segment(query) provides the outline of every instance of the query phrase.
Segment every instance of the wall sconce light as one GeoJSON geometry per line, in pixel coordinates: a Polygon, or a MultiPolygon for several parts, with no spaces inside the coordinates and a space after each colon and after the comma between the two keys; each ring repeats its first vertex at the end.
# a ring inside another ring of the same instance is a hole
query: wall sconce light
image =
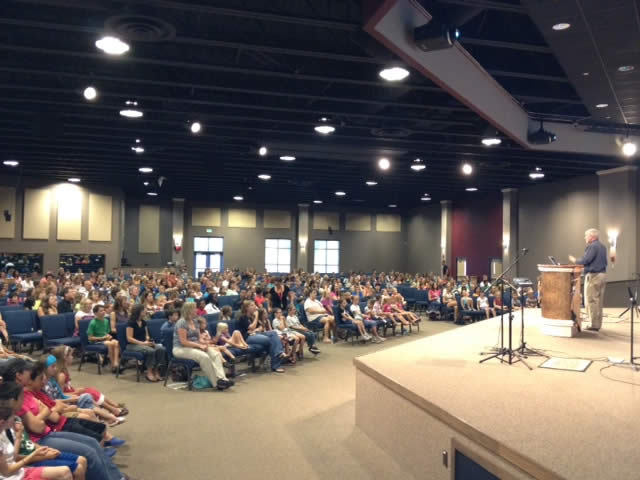
{"type": "Polygon", "coordinates": [[[610,247],[610,259],[612,263],[615,263],[616,259],[617,237],[618,239],[619,231],[616,229],[610,229],[607,231],[610,247]]]}
{"type": "Polygon", "coordinates": [[[305,251],[306,250],[307,242],[307,238],[305,237],[300,237],[299,239],[299,243],[301,251],[305,251]]]}
{"type": "Polygon", "coordinates": [[[502,245],[505,252],[506,252],[509,250],[510,242],[510,238],[509,234],[504,234],[503,236],[503,240],[502,245]]]}
{"type": "Polygon", "coordinates": [[[181,235],[173,235],[174,247],[174,248],[176,252],[180,252],[182,250],[182,246],[183,236],[181,235]]]}

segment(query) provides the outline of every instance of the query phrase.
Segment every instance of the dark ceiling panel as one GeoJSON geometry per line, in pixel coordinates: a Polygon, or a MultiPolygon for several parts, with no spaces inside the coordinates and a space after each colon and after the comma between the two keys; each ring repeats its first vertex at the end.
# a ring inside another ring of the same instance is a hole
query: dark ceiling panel
{"type": "Polygon", "coordinates": [[[527,9],[569,77],[594,120],[599,122],[623,124],[638,124],[638,108],[640,104],[640,15],[638,2],[634,0],[574,0],[559,2],[555,0],[521,0],[527,9]],[[552,26],[561,22],[568,22],[572,26],[568,30],[554,31],[552,26]],[[634,66],[631,72],[619,72],[619,66],[634,66]],[[600,104],[608,104],[603,108],[596,108],[600,104]]]}
{"type": "MultiPolygon", "coordinates": [[[[0,8],[0,157],[20,160],[19,168],[0,167],[2,175],[45,175],[57,181],[79,175],[84,183],[121,185],[130,195],[142,195],[151,187],[162,195],[229,201],[236,193],[255,203],[309,202],[320,198],[327,204],[384,206],[392,202],[402,206],[416,206],[425,192],[435,201],[456,197],[471,185],[488,192],[532,183],[527,174],[537,165],[547,173],[545,181],[592,173],[621,163],[619,159],[526,151],[508,141],[493,150],[479,144],[487,123],[415,71],[404,83],[390,84],[378,78],[378,70],[395,57],[363,32],[360,1],[313,0],[309,2],[256,0],[245,2],[230,0],[188,2],[170,0],[66,1],[6,0],[0,8]],[[131,43],[131,52],[119,58],[110,58],[96,49],[93,43],[108,27],[122,33],[131,43]],[[146,115],[140,120],[127,120],[117,114],[127,100],[137,100],[146,115]],[[329,116],[338,131],[325,138],[312,131],[320,116],[329,116]],[[98,101],[88,103],[81,94],[89,83],[99,89],[98,101]],[[381,155],[392,159],[390,171],[382,173],[375,164],[381,155]],[[427,169],[417,174],[408,167],[417,156],[426,162],[427,169]],[[194,137],[187,128],[193,119],[204,123],[203,133],[194,137]],[[460,175],[460,165],[470,161],[476,169],[470,178],[460,175]],[[130,149],[138,137],[146,151],[139,156],[130,149]],[[269,156],[257,156],[258,146],[268,145],[269,156]],[[154,174],[140,175],[140,166],[153,166],[154,174]],[[295,154],[295,162],[282,162],[279,155],[295,154]],[[269,172],[273,179],[262,183],[256,175],[269,172]],[[349,194],[342,200],[333,194],[340,188],[349,194]],[[366,187],[365,180],[378,180],[376,187],[366,187]],[[159,175],[168,179],[158,188],[159,175]]],[[[441,15],[464,19],[468,50],[532,113],[571,121],[589,114],[550,48],[517,0],[433,0],[441,15]]],[[[628,119],[637,118],[637,84],[629,77],[620,77],[616,85],[628,119]]],[[[611,47],[604,39],[602,49],[611,47]]]]}

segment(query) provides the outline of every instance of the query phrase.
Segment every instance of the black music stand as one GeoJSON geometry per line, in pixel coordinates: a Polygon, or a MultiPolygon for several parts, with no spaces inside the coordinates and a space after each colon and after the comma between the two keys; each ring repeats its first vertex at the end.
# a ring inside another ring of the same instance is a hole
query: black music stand
{"type": "Polygon", "coordinates": [[[513,349],[512,327],[513,315],[513,292],[518,290],[503,277],[520,261],[522,257],[528,253],[528,249],[522,249],[521,253],[514,261],[488,288],[489,289],[500,283],[500,290],[501,298],[504,299],[504,288],[506,283],[510,290],[510,300],[508,308],[508,347],[504,347],[504,312],[506,306],[503,301],[503,306],[500,317],[500,345],[495,352],[482,352],[481,355],[485,355],[489,354],[488,356],[479,361],[480,364],[492,359],[498,359],[502,363],[506,363],[510,365],[521,361],[530,371],[533,368],[525,362],[526,356],[513,349]]]}
{"type": "Polygon", "coordinates": [[[551,358],[541,351],[527,346],[525,339],[525,328],[524,315],[526,298],[524,292],[526,288],[533,287],[533,283],[527,278],[514,278],[513,280],[515,284],[520,290],[521,314],[521,325],[520,346],[514,349],[526,358],[529,356],[542,356],[546,358],[551,358]]]}

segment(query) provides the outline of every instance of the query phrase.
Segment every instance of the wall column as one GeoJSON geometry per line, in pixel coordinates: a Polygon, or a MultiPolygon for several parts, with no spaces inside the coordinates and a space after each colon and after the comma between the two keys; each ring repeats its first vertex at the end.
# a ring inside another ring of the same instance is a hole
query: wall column
{"type": "MultiPolygon", "coordinates": [[[[502,189],[503,199],[503,207],[502,220],[503,224],[502,233],[502,253],[503,270],[507,268],[516,259],[519,252],[518,225],[518,189],[512,188],[502,189]]],[[[509,272],[508,276],[512,278],[518,276],[518,264],[509,272]]]]}
{"type": "Polygon", "coordinates": [[[598,228],[600,232],[599,240],[608,248],[610,257],[615,251],[616,261],[613,267],[610,262],[607,271],[607,282],[632,280],[637,270],[637,237],[638,233],[637,216],[638,193],[637,188],[637,166],[625,166],[597,172],[598,178],[598,213],[599,225],[595,226],[586,225],[585,229],[592,227],[598,228]]]}
{"type": "Polygon", "coordinates": [[[444,200],[440,202],[441,204],[441,226],[440,257],[440,263],[444,260],[448,266],[450,276],[455,270],[454,260],[451,255],[452,251],[452,201],[448,200],[444,200]]]}
{"type": "Polygon", "coordinates": [[[184,260],[183,251],[184,247],[183,243],[184,235],[184,208],[185,200],[181,198],[174,198],[172,201],[172,257],[171,255],[172,261],[175,265],[180,265],[184,264],[184,260]],[[175,251],[178,244],[181,248],[179,252],[175,251]]]}
{"type": "Polygon", "coordinates": [[[309,207],[305,205],[299,205],[298,207],[297,230],[296,235],[294,240],[297,253],[297,261],[296,265],[297,269],[302,269],[305,271],[309,271],[308,256],[310,237],[310,228],[309,207]]]}

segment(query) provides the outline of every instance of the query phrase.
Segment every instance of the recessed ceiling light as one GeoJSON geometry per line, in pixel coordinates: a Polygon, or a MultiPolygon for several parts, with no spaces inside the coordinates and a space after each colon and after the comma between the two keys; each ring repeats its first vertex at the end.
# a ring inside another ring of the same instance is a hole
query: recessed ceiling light
{"type": "Polygon", "coordinates": [[[384,157],[379,159],[378,164],[379,168],[383,170],[387,170],[389,169],[391,164],[390,163],[389,159],[388,159],[384,157]]]}
{"type": "Polygon", "coordinates": [[[337,196],[345,196],[346,194],[346,192],[342,191],[336,191],[335,194],[337,196]]]}
{"type": "Polygon", "coordinates": [[[486,146],[493,146],[500,145],[501,143],[501,139],[497,137],[486,137],[481,140],[481,143],[486,146]]]}
{"type": "Polygon", "coordinates": [[[294,156],[289,155],[285,155],[283,156],[279,156],[280,160],[287,161],[292,161],[296,160],[296,157],[294,156]]]}
{"type": "Polygon", "coordinates": [[[629,157],[635,155],[637,151],[637,147],[636,143],[627,141],[622,145],[622,152],[624,156],[629,157]]]}
{"type": "Polygon", "coordinates": [[[143,184],[144,186],[148,186],[150,184],[148,183],[150,182],[147,181],[143,182],[143,184]]]}
{"type": "Polygon", "coordinates": [[[431,198],[429,197],[425,197],[427,196],[423,197],[422,196],[421,201],[431,201],[431,198]]]}
{"type": "Polygon", "coordinates": [[[89,86],[84,89],[83,94],[86,100],[92,100],[96,99],[97,95],[97,91],[93,86],[89,86]]]}
{"type": "Polygon", "coordinates": [[[140,143],[141,141],[138,137],[136,140],[135,138],[135,143],[140,143]]]}
{"type": "Polygon", "coordinates": [[[588,72],[583,72],[582,75],[584,76],[588,76],[591,74],[588,72]]]}
{"type": "Polygon", "coordinates": [[[572,26],[568,23],[564,22],[560,23],[558,23],[552,26],[553,30],[560,31],[565,30],[570,28],[572,26]]]}
{"type": "Polygon", "coordinates": [[[319,133],[326,135],[333,133],[335,131],[335,127],[334,127],[330,125],[319,125],[314,127],[314,130],[319,133]]]}
{"type": "Polygon", "coordinates": [[[237,195],[232,198],[236,201],[242,201],[244,199],[243,196],[237,195]]]}
{"type": "Polygon", "coordinates": [[[258,151],[258,152],[260,156],[264,156],[267,155],[268,151],[267,147],[263,146],[261,146],[258,151]]]}
{"type": "Polygon", "coordinates": [[[153,168],[149,167],[140,167],[139,170],[139,172],[144,173],[151,173],[153,172],[153,168]]]}
{"type": "Polygon", "coordinates": [[[128,100],[124,103],[128,106],[137,106],[138,104],[138,102],[133,100],[128,100]]]}
{"type": "Polygon", "coordinates": [[[147,195],[150,196],[156,196],[158,195],[157,192],[147,192],[147,195]]]}
{"type": "Polygon", "coordinates": [[[139,146],[133,146],[132,145],[131,150],[138,154],[144,153],[145,149],[143,147],[139,146]]]}
{"type": "Polygon", "coordinates": [[[468,192],[474,192],[478,190],[477,188],[473,187],[469,187],[465,189],[468,192]]]}
{"type": "Polygon", "coordinates": [[[96,47],[106,53],[112,55],[120,55],[127,52],[130,48],[128,44],[116,37],[110,36],[105,36],[95,42],[96,47]]]}
{"type": "Polygon", "coordinates": [[[632,65],[624,65],[619,67],[618,66],[618,71],[624,73],[633,71],[635,67],[632,65]]]}
{"type": "Polygon", "coordinates": [[[199,122],[193,122],[190,127],[192,133],[196,134],[200,132],[202,128],[201,123],[199,122]]]}
{"type": "Polygon", "coordinates": [[[19,165],[19,162],[16,160],[5,160],[4,162],[3,160],[3,165],[11,167],[15,167],[19,165]]]}
{"type": "Polygon", "coordinates": [[[391,208],[395,208],[398,206],[395,204],[389,204],[388,207],[391,208]]]}
{"type": "Polygon", "coordinates": [[[400,81],[404,79],[409,75],[409,71],[401,67],[392,67],[390,68],[386,68],[380,71],[379,74],[380,77],[388,81],[400,81]]]}
{"type": "Polygon", "coordinates": [[[469,175],[473,172],[473,168],[470,164],[466,163],[464,165],[463,163],[462,170],[463,174],[468,175],[469,175]]]}
{"type": "Polygon", "coordinates": [[[144,115],[142,111],[134,109],[124,109],[119,111],[120,115],[129,118],[139,118],[143,116],[144,115]]]}
{"type": "Polygon", "coordinates": [[[270,180],[271,178],[272,177],[268,174],[259,174],[258,177],[259,179],[264,180],[270,180]]]}
{"type": "Polygon", "coordinates": [[[374,186],[378,184],[378,182],[374,181],[365,181],[366,185],[370,186],[374,186]]]}
{"type": "Polygon", "coordinates": [[[313,200],[313,203],[316,204],[321,204],[324,202],[321,200],[313,200]]]}
{"type": "Polygon", "coordinates": [[[534,180],[544,178],[545,174],[544,173],[540,167],[536,167],[534,171],[529,174],[529,177],[534,180]]]}
{"type": "Polygon", "coordinates": [[[420,158],[416,158],[412,163],[412,164],[410,168],[415,171],[421,171],[425,169],[426,169],[426,165],[424,163],[420,158]]]}
{"type": "Polygon", "coordinates": [[[605,108],[609,106],[607,103],[600,103],[602,104],[598,104],[597,103],[596,108],[602,109],[600,108],[605,108]]]}
{"type": "Polygon", "coordinates": [[[68,178],[68,181],[72,183],[78,183],[82,180],[80,178],[74,177],[70,177],[72,178],[68,178]]]}

